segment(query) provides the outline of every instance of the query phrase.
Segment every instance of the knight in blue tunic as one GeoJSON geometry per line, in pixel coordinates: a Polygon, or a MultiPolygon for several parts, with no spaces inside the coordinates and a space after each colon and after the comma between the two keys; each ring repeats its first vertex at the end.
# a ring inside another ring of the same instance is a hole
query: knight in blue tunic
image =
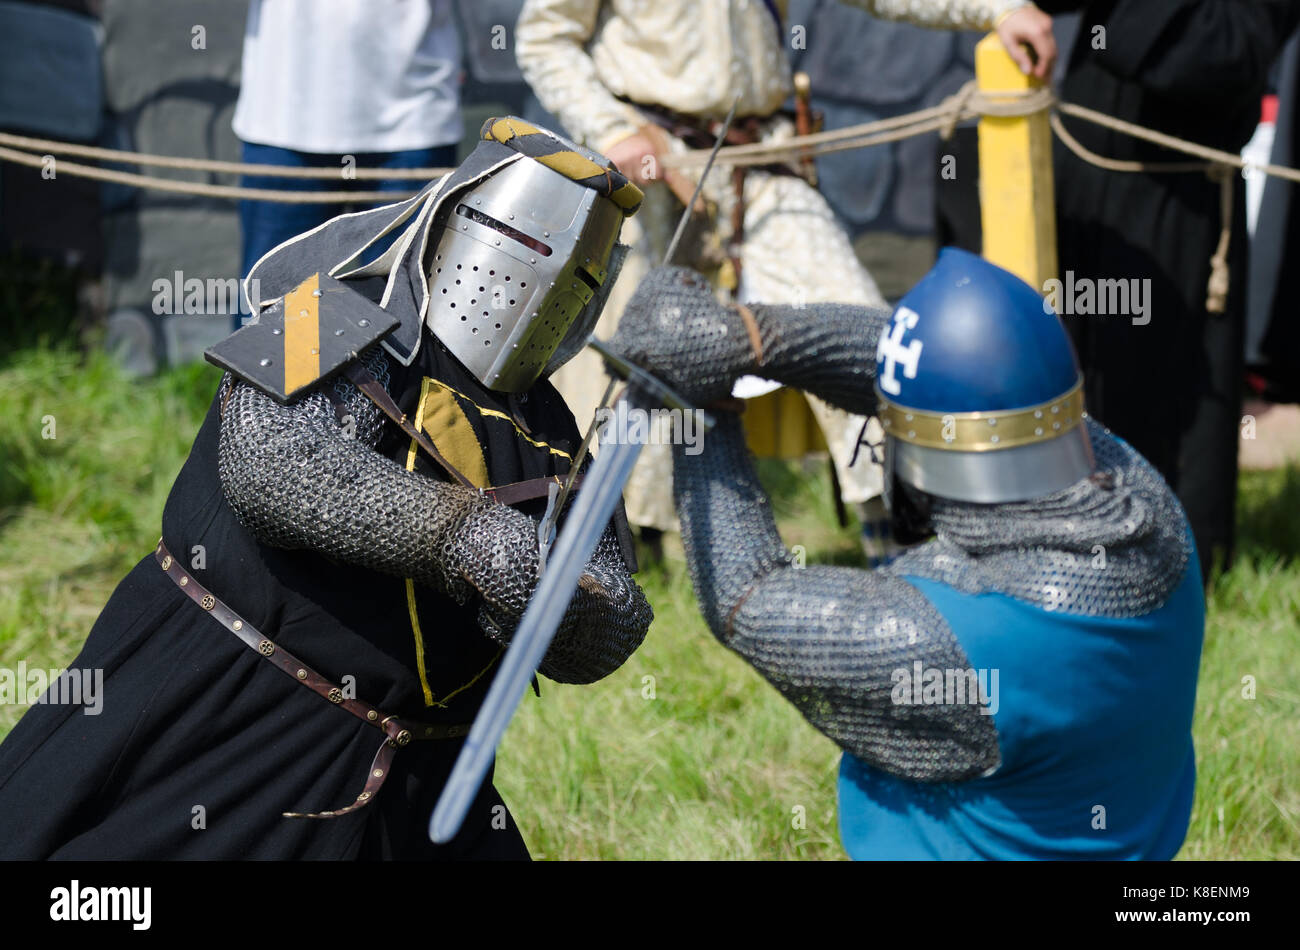
{"type": "Polygon", "coordinates": [[[847,410],[880,417],[891,514],[899,534],[919,543],[881,570],[798,565],[782,544],[735,415],[722,411],[698,454],[675,454],[675,494],[694,586],[706,621],[719,640],[747,660],[843,751],[839,783],[840,828],[845,850],[858,859],[1171,859],[1180,848],[1188,826],[1196,774],[1191,729],[1205,608],[1196,551],[1184,512],[1164,481],[1141,456],[1086,415],[1077,360],[1059,319],[1027,283],[973,255],[947,248],[929,274],[891,311],[845,304],[740,308],[715,304],[701,278],[674,268],[650,274],[621,322],[613,346],[702,405],[725,399],[735,378],[748,372],[810,391],[847,410]]]}

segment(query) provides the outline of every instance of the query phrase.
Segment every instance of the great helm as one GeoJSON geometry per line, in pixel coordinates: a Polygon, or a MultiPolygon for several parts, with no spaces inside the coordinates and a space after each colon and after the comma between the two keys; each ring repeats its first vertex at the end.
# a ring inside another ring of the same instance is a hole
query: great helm
{"type": "Polygon", "coordinates": [[[509,146],[522,155],[448,201],[430,236],[426,265],[430,290],[425,322],[434,335],[484,386],[497,391],[522,391],[578,352],[590,334],[623,257],[615,251],[623,218],[636,211],[643,195],[603,157],[553,133],[513,117],[488,120],[482,131],[483,142],[509,146]]]}
{"type": "Polygon", "coordinates": [[[876,383],[880,418],[886,437],[886,485],[896,478],[930,495],[980,504],[1025,500],[1058,491],[1089,475],[1096,467],[1084,420],[1082,377],[1070,340],[1060,320],[1033,288],[1014,275],[966,251],[944,248],[932,270],[900,301],[878,344],[876,383]]]}

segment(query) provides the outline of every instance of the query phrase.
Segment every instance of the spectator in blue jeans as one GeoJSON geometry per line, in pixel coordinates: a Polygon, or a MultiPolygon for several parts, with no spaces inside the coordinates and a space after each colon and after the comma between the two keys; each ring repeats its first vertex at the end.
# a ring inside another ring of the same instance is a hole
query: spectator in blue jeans
{"type": "MultiPolygon", "coordinates": [[[[376,180],[347,177],[352,168],[448,167],[455,164],[456,146],[463,134],[459,102],[460,46],[448,0],[251,0],[245,36],[240,94],[232,125],[241,142],[244,163],[339,169],[338,179],[243,176],[244,187],[307,191],[415,191],[425,183],[409,179],[376,180]]],[[[240,204],[242,238],[241,277],[266,253],[286,240],[354,207],[336,203],[295,204],[244,200],[240,204]]]]}

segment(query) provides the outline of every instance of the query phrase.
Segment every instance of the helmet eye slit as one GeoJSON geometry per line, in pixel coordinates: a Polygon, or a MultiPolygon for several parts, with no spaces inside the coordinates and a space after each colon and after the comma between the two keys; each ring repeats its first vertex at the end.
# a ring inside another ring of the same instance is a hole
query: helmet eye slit
{"type": "Polygon", "coordinates": [[[481,225],[494,230],[544,256],[549,256],[553,253],[551,247],[505,223],[463,204],[459,204],[456,209],[456,214],[469,219],[481,225]]]}
{"type": "Polygon", "coordinates": [[[625,210],[594,193],[585,183],[568,180],[535,160],[516,161],[465,183],[472,186],[447,197],[423,221],[430,230],[425,267],[431,301],[423,317],[427,329],[484,387],[497,392],[522,392],[580,351],[594,326],[606,291],[627,253],[616,243],[625,210]]]}

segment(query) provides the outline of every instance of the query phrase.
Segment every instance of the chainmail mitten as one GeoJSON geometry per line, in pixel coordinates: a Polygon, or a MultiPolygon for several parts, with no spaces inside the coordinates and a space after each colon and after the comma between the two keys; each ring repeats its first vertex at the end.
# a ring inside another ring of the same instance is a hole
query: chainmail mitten
{"type": "MultiPolygon", "coordinates": [[[[556,682],[578,684],[594,682],[614,671],[640,646],[653,618],[653,611],[639,586],[629,576],[613,526],[605,530],[589,562],[538,672],[556,682]]],[[[479,613],[479,624],[491,638],[508,645],[537,582],[537,548],[535,542],[528,553],[521,552],[529,568],[520,575],[529,578],[526,588],[512,584],[508,601],[485,602],[479,613]]]]}
{"type": "Polygon", "coordinates": [[[718,426],[706,436],[703,453],[690,457],[679,447],[674,453],[675,492],[692,579],[707,624],[718,639],[747,660],[818,728],[851,754],[892,774],[921,781],[956,781],[986,774],[1001,762],[994,721],[976,704],[894,704],[894,672],[920,661],[926,669],[967,670],[970,663],[942,617],[918,590],[899,578],[880,573],[833,567],[794,568],[778,535],[770,507],[747,452],[738,418],[719,412],[718,426]]]}
{"type": "MultiPolygon", "coordinates": [[[[474,490],[412,472],[376,451],[386,421],[377,407],[344,378],[328,382],[284,407],[256,389],[227,375],[218,394],[223,408],[218,472],[225,494],[239,520],[258,541],[276,548],[316,550],[332,558],[431,586],[463,605],[477,594],[482,599],[481,618],[498,617],[485,630],[491,637],[516,624],[537,581],[537,523],[523,513],[487,499],[474,490]],[[323,387],[332,387],[338,412],[323,387]]],[[[638,647],[649,625],[650,610],[619,556],[616,565],[597,553],[583,582],[598,592],[575,598],[565,619],[572,632],[548,653],[543,671],[559,680],[590,681],[611,672],[638,647]]],[[[387,359],[376,346],[361,356],[369,370],[386,387],[390,376],[387,359]]]]}
{"type": "Polygon", "coordinates": [[[937,539],[905,554],[888,567],[889,572],[935,579],[966,592],[996,591],[1053,611],[1119,618],[1138,617],[1162,605],[1183,579],[1192,552],[1185,515],[1175,495],[1148,462],[1092,419],[1086,421],[1098,468],[1097,473],[1061,491],[1024,502],[984,505],[935,498],[931,512],[937,539]]]}
{"type": "Polygon", "coordinates": [[[751,340],[751,331],[738,309],[718,303],[706,279],[684,268],[662,268],[652,271],[639,286],[622,316],[611,347],[682,393],[687,399],[703,406],[730,395],[734,380],[749,372],[812,393],[841,408],[866,415],[875,410],[873,386],[877,340],[889,318],[888,308],[826,303],[798,306],[752,305],[760,347],[751,340]]]}

